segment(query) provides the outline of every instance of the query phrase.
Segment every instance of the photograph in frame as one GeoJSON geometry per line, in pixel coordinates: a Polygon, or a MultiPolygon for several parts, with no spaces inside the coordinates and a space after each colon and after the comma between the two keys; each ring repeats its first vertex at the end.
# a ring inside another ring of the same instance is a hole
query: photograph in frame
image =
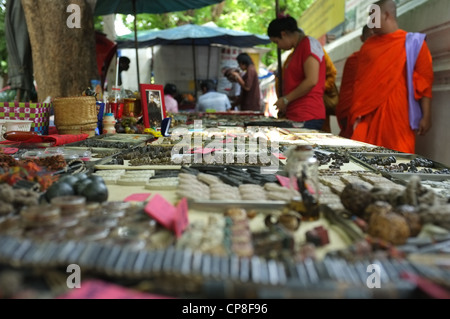
{"type": "Polygon", "coordinates": [[[145,128],[160,128],[162,121],[166,116],[164,97],[163,85],[151,84],[140,84],[140,90],[142,106],[143,120],[145,128]]]}

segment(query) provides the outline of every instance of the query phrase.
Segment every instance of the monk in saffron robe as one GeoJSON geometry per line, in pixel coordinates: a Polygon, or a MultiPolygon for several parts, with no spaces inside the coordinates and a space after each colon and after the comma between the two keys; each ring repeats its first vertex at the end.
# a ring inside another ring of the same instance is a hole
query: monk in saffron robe
{"type": "MultiPolygon", "coordinates": [[[[358,55],[359,51],[356,51],[348,57],[345,63],[343,71],[342,76],[339,92],[339,99],[338,103],[336,107],[336,116],[340,131],[339,135],[343,137],[349,138],[352,136],[346,134],[346,126],[347,126],[349,110],[352,104],[352,100],[357,67],[358,61],[358,55]]],[[[362,43],[374,33],[367,25],[364,25],[360,39],[362,43]]]]}
{"type": "Polygon", "coordinates": [[[433,75],[431,54],[424,40],[418,50],[417,59],[409,76],[412,82],[413,96],[419,108],[420,116],[419,121],[413,125],[409,118],[411,114],[408,98],[407,51],[405,44],[407,37],[407,32],[398,28],[395,2],[391,0],[383,0],[374,3],[381,8],[380,21],[380,26],[374,28],[374,35],[367,40],[360,49],[352,105],[350,109],[349,129],[353,129],[352,139],[407,153],[415,153],[415,140],[416,134],[423,135],[428,132],[431,127],[431,106],[433,75]]]}

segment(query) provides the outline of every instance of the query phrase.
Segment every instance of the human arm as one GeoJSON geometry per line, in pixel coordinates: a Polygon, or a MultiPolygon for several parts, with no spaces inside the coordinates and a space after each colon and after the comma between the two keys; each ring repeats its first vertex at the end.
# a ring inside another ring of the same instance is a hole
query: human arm
{"type": "Polygon", "coordinates": [[[417,58],[413,77],[415,90],[415,98],[419,101],[422,112],[422,117],[419,123],[419,127],[417,130],[417,135],[425,135],[430,129],[432,125],[431,112],[432,86],[434,78],[434,74],[432,64],[432,57],[426,42],[424,42],[417,58]]]}
{"type": "Polygon", "coordinates": [[[249,86],[246,86],[246,83],[242,77],[239,72],[235,71],[231,73],[232,74],[234,81],[238,83],[241,87],[244,90],[249,91],[249,86]]]}
{"type": "Polygon", "coordinates": [[[309,56],[305,61],[303,65],[305,77],[303,81],[293,90],[287,94],[279,98],[275,103],[279,112],[283,114],[286,112],[287,105],[292,101],[306,95],[308,93],[312,90],[319,80],[319,76],[320,64],[318,60],[313,56],[309,56]]]}
{"type": "Polygon", "coordinates": [[[432,125],[431,116],[431,98],[425,97],[424,97],[420,100],[420,104],[422,111],[422,117],[419,123],[419,127],[417,131],[418,136],[419,135],[425,135],[430,129],[432,125]]]}
{"type": "Polygon", "coordinates": [[[241,90],[250,91],[255,83],[258,83],[258,75],[256,69],[253,65],[249,65],[247,68],[244,78],[239,72],[235,72],[233,73],[235,76],[236,82],[240,85],[241,89],[241,90]]]}
{"type": "Polygon", "coordinates": [[[230,111],[232,106],[231,105],[230,101],[228,97],[228,96],[225,95],[224,99],[225,107],[226,111],[230,111]]]}

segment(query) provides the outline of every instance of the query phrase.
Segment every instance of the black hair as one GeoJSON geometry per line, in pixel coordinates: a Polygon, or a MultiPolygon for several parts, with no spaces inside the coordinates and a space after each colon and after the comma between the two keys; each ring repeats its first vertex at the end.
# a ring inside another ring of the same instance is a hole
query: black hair
{"type": "Polygon", "coordinates": [[[125,56],[121,56],[119,59],[119,63],[123,63],[130,64],[130,62],[131,62],[129,58],[125,56]]]}
{"type": "Polygon", "coordinates": [[[238,64],[243,64],[247,66],[255,64],[253,62],[253,61],[250,56],[246,53],[241,53],[237,56],[236,60],[237,59],[238,64]]]}
{"type": "Polygon", "coordinates": [[[289,33],[294,32],[302,32],[302,30],[298,27],[297,22],[294,18],[290,16],[285,16],[287,17],[282,17],[272,20],[269,24],[267,31],[268,36],[270,37],[274,37],[281,38],[281,32],[284,31],[289,33]]]}
{"type": "Polygon", "coordinates": [[[223,73],[225,77],[228,77],[232,74],[230,73],[236,70],[232,68],[228,68],[224,70],[224,73],[223,73]]]}
{"type": "Polygon", "coordinates": [[[216,88],[216,86],[213,80],[203,80],[200,85],[200,86],[202,90],[206,89],[208,91],[215,90],[216,88]]]}
{"type": "Polygon", "coordinates": [[[176,85],[171,83],[167,83],[164,88],[164,94],[175,95],[177,93],[177,89],[176,85]]]}

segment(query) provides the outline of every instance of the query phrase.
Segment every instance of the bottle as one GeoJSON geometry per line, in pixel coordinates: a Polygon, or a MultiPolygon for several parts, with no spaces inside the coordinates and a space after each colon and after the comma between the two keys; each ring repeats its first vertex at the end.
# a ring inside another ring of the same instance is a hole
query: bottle
{"type": "Polygon", "coordinates": [[[318,173],[318,163],[311,145],[298,145],[291,149],[287,153],[287,161],[286,168],[289,175],[291,191],[293,195],[289,205],[291,209],[298,212],[302,217],[302,221],[314,221],[319,219],[320,215],[319,199],[320,195],[318,173]]]}
{"type": "Polygon", "coordinates": [[[111,99],[111,112],[115,114],[114,115],[116,119],[121,119],[122,117],[124,100],[123,102],[123,93],[121,90],[121,88],[116,86],[112,88],[113,92],[113,95],[111,99]]]}
{"type": "Polygon", "coordinates": [[[106,113],[103,118],[103,134],[115,134],[116,132],[115,126],[116,122],[116,120],[113,113],[106,113]]]}
{"type": "Polygon", "coordinates": [[[103,96],[103,102],[105,105],[104,114],[109,113],[111,113],[110,99],[108,91],[104,91],[103,96]]]}

